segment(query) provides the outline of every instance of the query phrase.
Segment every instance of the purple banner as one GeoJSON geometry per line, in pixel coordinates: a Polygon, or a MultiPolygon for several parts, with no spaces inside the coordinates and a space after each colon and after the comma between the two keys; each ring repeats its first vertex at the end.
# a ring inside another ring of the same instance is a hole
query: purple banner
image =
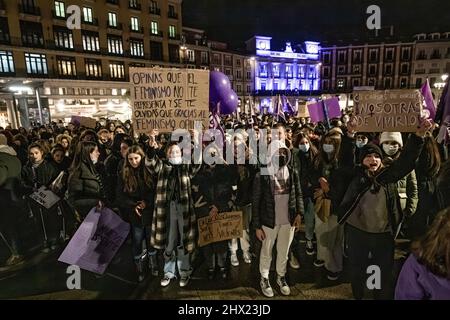
{"type": "Polygon", "coordinates": [[[331,98],[308,105],[308,109],[312,123],[316,123],[325,120],[324,108],[323,104],[324,102],[328,112],[328,118],[330,119],[342,116],[341,113],[338,97],[331,98]]]}
{"type": "Polygon", "coordinates": [[[109,209],[105,208],[98,212],[93,208],[78,229],[61,255],[57,260],[72,265],[76,265],[85,270],[99,274],[103,274],[111,261],[125,240],[130,230],[130,225],[122,220],[119,216],[109,209]]]}
{"type": "Polygon", "coordinates": [[[425,101],[425,106],[423,111],[426,113],[426,118],[429,119],[434,120],[435,118],[436,113],[436,109],[432,94],[429,83],[428,78],[425,83],[422,85],[421,89],[421,93],[425,101]]]}

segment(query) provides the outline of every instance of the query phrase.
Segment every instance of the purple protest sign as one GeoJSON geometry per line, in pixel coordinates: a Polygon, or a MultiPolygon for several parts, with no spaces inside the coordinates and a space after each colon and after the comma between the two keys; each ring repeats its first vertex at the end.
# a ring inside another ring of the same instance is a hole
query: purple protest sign
{"type": "Polygon", "coordinates": [[[105,208],[98,212],[93,208],[78,229],[61,255],[57,260],[72,265],[76,265],[85,270],[99,274],[103,274],[116,253],[125,240],[129,232],[130,228],[129,224],[125,222],[117,215],[111,209],[105,208]]]}
{"type": "Polygon", "coordinates": [[[425,114],[427,119],[429,119],[434,120],[434,119],[436,115],[436,108],[432,94],[428,79],[427,79],[425,83],[422,85],[421,89],[421,93],[425,101],[425,105],[423,111],[425,114]]]}
{"type": "Polygon", "coordinates": [[[312,123],[316,123],[325,120],[324,108],[323,103],[324,103],[327,109],[328,113],[328,118],[330,119],[342,116],[341,113],[338,97],[331,98],[308,105],[308,109],[312,123]]]}

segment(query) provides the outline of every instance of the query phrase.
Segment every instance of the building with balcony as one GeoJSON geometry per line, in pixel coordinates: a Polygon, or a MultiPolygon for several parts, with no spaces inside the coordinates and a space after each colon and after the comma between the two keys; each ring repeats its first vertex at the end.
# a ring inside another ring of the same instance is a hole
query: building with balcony
{"type": "Polygon", "coordinates": [[[0,113],[7,110],[8,122],[16,126],[27,126],[33,121],[44,123],[56,119],[68,118],[72,115],[80,115],[89,116],[99,111],[114,111],[124,118],[129,118],[131,111],[128,104],[128,67],[137,66],[147,67],[156,66],[181,67],[180,48],[182,27],[181,0],[29,0],[7,1],[1,0],[0,8],[0,113]],[[71,14],[66,12],[69,5],[76,5],[80,8],[81,18],[81,29],[68,29],[67,20],[71,14]]]}
{"type": "Polygon", "coordinates": [[[255,103],[260,108],[261,112],[274,112],[277,95],[285,96],[292,105],[297,105],[318,95],[320,86],[320,72],[321,64],[319,59],[320,47],[318,42],[306,41],[302,44],[294,47],[291,42],[286,43],[284,50],[273,50],[271,43],[272,38],[264,36],[255,36],[246,42],[247,50],[251,56],[252,74],[253,74],[255,103]]]}

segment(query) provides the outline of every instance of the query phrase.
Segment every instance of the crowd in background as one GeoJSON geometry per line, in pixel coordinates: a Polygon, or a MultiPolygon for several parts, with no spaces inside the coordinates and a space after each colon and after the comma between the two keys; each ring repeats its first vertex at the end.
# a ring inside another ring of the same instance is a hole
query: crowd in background
{"type": "MultiPolygon", "coordinates": [[[[326,270],[328,281],[335,281],[342,277],[345,258],[353,294],[356,299],[363,299],[366,293],[367,265],[378,265],[381,270],[381,287],[373,291],[375,298],[426,299],[450,298],[450,236],[449,165],[446,146],[437,144],[435,137],[436,129],[426,120],[416,133],[387,132],[379,133],[354,131],[348,114],[327,123],[312,124],[306,119],[286,115],[284,120],[270,115],[251,115],[243,114],[220,117],[223,129],[266,129],[268,142],[274,132],[277,142],[269,150],[266,163],[250,164],[249,156],[259,150],[252,150],[246,133],[232,136],[236,148],[243,143],[246,157],[244,164],[184,164],[182,151],[168,134],[155,131],[135,136],[130,120],[124,123],[102,119],[95,128],[83,128],[77,123],[57,123],[25,129],[0,128],[0,217],[1,247],[11,253],[5,265],[16,265],[24,262],[24,254],[31,244],[39,243],[43,253],[63,248],[92,208],[111,208],[132,226],[130,234],[137,280],[142,282],[149,272],[153,276],[161,275],[161,286],[167,286],[178,277],[181,288],[188,285],[193,271],[192,255],[201,252],[205,259],[209,280],[217,278],[227,279],[229,268],[239,265],[239,247],[243,263],[259,263],[261,293],[268,297],[275,296],[269,279],[272,257],[276,260],[276,283],[282,295],[290,295],[290,289],[286,273],[287,267],[299,269],[299,250],[305,250],[307,255],[315,256],[314,266],[326,270]],[[198,247],[197,218],[208,216],[215,219],[219,213],[241,210],[243,218],[244,237],[198,247]],[[411,239],[411,252],[397,281],[393,273],[395,242],[397,238],[411,239]],[[52,208],[44,208],[29,197],[43,185],[62,199],[52,208]],[[270,175],[261,174],[261,168],[269,169],[270,175]],[[304,224],[304,234],[298,232],[304,224]]],[[[210,154],[221,154],[220,146],[207,149],[210,154]]],[[[193,138],[199,137],[192,131],[193,138]]]]}

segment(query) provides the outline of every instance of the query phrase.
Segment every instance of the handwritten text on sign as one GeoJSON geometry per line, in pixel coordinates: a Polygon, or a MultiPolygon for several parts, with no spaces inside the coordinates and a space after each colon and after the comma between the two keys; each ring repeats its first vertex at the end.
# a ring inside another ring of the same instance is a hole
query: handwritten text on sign
{"type": "Polygon", "coordinates": [[[356,122],[356,130],[366,132],[415,132],[419,124],[422,103],[422,99],[418,90],[388,90],[386,91],[356,91],[353,93],[354,105],[354,114],[356,122]]]}
{"type": "Polygon", "coordinates": [[[202,218],[198,218],[199,240],[199,246],[204,246],[210,243],[242,237],[243,233],[242,213],[240,210],[236,212],[227,212],[219,214],[213,219],[209,216],[202,218]]]}
{"type": "Polygon", "coordinates": [[[206,128],[208,126],[209,110],[209,71],[205,70],[150,68],[130,68],[131,95],[133,110],[133,123],[135,127],[135,131],[139,133],[147,133],[152,129],[157,129],[161,132],[169,132],[179,129],[194,129],[194,121],[201,121],[206,128]]]}

